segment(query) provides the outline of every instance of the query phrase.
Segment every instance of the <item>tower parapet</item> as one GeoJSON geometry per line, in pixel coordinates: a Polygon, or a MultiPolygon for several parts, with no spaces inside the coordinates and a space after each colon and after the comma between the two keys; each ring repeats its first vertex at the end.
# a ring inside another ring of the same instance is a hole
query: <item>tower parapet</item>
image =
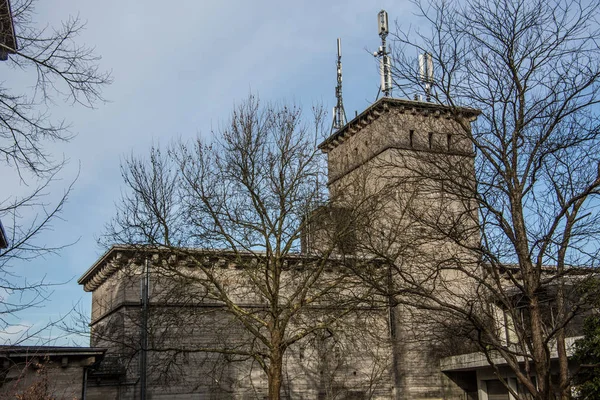
{"type": "Polygon", "coordinates": [[[320,144],[319,148],[328,155],[329,185],[356,169],[386,152],[393,149],[413,151],[451,154],[472,157],[474,152],[465,130],[469,128],[470,121],[474,120],[480,112],[474,109],[462,107],[456,108],[425,102],[389,98],[383,97],[373,104],[320,144]]]}

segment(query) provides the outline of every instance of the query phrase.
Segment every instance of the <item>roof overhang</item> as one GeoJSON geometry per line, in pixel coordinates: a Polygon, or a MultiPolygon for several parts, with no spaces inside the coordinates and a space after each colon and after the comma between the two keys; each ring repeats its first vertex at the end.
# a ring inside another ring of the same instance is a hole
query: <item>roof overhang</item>
{"type": "MultiPolygon", "coordinates": [[[[182,261],[189,257],[198,262],[198,260],[215,265],[239,267],[248,260],[254,261],[258,258],[266,257],[265,251],[236,251],[229,249],[209,249],[176,247],[172,248],[146,245],[113,245],[77,280],[78,284],[83,285],[85,291],[90,292],[95,290],[120,269],[128,265],[138,266],[146,260],[150,260],[154,262],[162,257],[166,259],[182,261]]],[[[308,263],[320,262],[323,258],[317,255],[301,253],[292,253],[285,256],[286,264],[298,266],[308,263]]],[[[373,257],[353,256],[339,256],[331,255],[325,260],[333,266],[346,263],[360,261],[378,262],[373,257]]]]}
{"type": "Polygon", "coordinates": [[[102,357],[106,353],[107,349],[103,348],[85,347],[72,347],[50,346],[0,346],[0,358],[8,358],[12,359],[27,358],[39,356],[48,357],[79,357],[83,358],[88,357],[102,357]]]}
{"type": "MultiPolygon", "coordinates": [[[[494,365],[498,367],[507,366],[508,364],[505,358],[494,352],[489,355],[489,360],[483,352],[477,352],[442,358],[440,361],[440,370],[444,372],[448,372],[469,371],[488,368],[494,365]]],[[[577,337],[570,337],[566,338],[566,344],[567,354],[569,357],[573,355],[575,348],[575,342],[583,337],[579,336],[577,337]]],[[[551,359],[554,360],[558,359],[558,354],[555,347],[551,352],[551,359]]],[[[520,363],[524,362],[523,356],[517,358],[520,363]]]]}
{"type": "Polygon", "coordinates": [[[394,109],[404,112],[415,114],[429,115],[442,118],[455,119],[465,118],[470,120],[474,119],[481,114],[480,110],[466,107],[450,106],[443,105],[427,102],[383,97],[371,105],[340,129],[335,132],[319,145],[317,146],[322,152],[327,153],[338,145],[370,124],[384,113],[394,109]]]}

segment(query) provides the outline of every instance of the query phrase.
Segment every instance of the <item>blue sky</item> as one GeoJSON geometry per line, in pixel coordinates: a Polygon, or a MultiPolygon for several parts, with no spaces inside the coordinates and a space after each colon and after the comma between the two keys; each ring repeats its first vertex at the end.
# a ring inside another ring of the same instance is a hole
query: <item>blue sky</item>
{"type": "MultiPolygon", "coordinates": [[[[68,282],[56,287],[44,307],[27,310],[18,315],[18,321],[25,326],[41,326],[66,314],[76,303],[89,314],[91,298],[75,281],[105,252],[96,243],[105,223],[111,218],[123,187],[119,169],[120,161],[129,154],[145,155],[152,144],[170,142],[173,138],[206,135],[226,121],[234,103],[242,101],[250,92],[258,93],[263,101],[291,101],[302,105],[307,112],[314,103],[322,103],[329,111],[334,104],[336,37],[342,37],[345,107],[349,118],[375,101],[379,82],[377,62],[369,52],[376,50],[380,40],[377,34],[377,13],[383,8],[406,29],[416,22],[411,4],[406,1],[309,1],[297,2],[275,1],[182,1],[175,4],[155,0],[101,1],[63,0],[59,2],[39,2],[36,7],[36,23],[55,25],[73,15],[79,15],[88,25],[78,41],[94,47],[101,57],[100,68],[112,71],[114,83],[103,92],[107,102],[90,109],[58,103],[52,107],[53,117],[68,120],[76,137],[69,143],[48,143],[46,147],[58,158],[65,157],[69,162],[52,188],[49,199],[57,198],[74,178],[79,174],[61,219],[41,240],[47,243],[78,242],[54,256],[14,265],[13,273],[34,281],[45,275],[50,282],[68,282]]],[[[0,73],[6,85],[19,92],[26,90],[30,81],[24,72],[9,70],[0,63],[0,73]]],[[[4,187],[16,194],[28,190],[6,167],[0,167],[4,187]]],[[[62,338],[56,344],[86,343],[84,339],[62,338]]],[[[50,335],[60,335],[55,329],[50,335]]]]}

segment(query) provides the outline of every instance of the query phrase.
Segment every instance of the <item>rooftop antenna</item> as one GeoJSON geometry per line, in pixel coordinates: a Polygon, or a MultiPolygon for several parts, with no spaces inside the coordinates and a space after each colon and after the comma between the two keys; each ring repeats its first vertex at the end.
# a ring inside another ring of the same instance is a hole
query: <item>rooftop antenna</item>
{"type": "Polygon", "coordinates": [[[337,40],[337,83],[335,91],[337,101],[336,105],[333,110],[333,120],[331,130],[332,133],[342,128],[347,122],[346,116],[343,103],[342,92],[342,66],[341,59],[342,55],[341,46],[341,40],[339,37],[337,40]]]}
{"type": "Polygon", "coordinates": [[[425,84],[425,93],[427,102],[431,102],[431,89],[433,82],[433,62],[432,55],[426,51],[424,54],[419,54],[419,73],[421,82],[425,84]]]}
{"type": "Polygon", "coordinates": [[[381,10],[378,14],[378,25],[379,35],[381,38],[382,42],[377,52],[373,53],[375,57],[379,57],[380,61],[380,73],[381,79],[380,88],[380,92],[383,92],[384,97],[391,97],[392,87],[391,62],[388,50],[386,44],[386,38],[389,33],[388,22],[388,15],[385,10],[381,10]]]}

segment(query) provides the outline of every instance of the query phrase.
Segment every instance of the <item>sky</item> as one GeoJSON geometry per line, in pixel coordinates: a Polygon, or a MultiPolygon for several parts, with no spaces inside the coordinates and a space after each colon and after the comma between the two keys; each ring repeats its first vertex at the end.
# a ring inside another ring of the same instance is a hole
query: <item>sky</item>
{"type": "MultiPolygon", "coordinates": [[[[47,282],[58,283],[42,306],[23,311],[16,316],[7,332],[0,332],[0,343],[12,340],[30,325],[35,329],[63,317],[70,319],[69,311],[74,307],[90,315],[91,296],[76,281],[105,251],[96,242],[110,218],[124,188],[119,167],[123,158],[132,155],[145,156],[152,144],[169,144],[172,139],[206,136],[226,123],[234,105],[244,100],[250,93],[258,94],[262,101],[295,102],[309,112],[312,105],[323,104],[328,111],[335,105],[336,66],[336,38],[342,38],[344,106],[349,119],[375,101],[379,86],[378,65],[372,54],[378,48],[377,13],[386,8],[390,19],[406,29],[418,22],[412,5],[407,0],[281,1],[265,0],[220,2],[201,0],[172,3],[154,0],[110,0],[102,1],[62,0],[58,2],[37,2],[35,19],[39,26],[56,26],[71,16],[78,16],[88,24],[77,42],[93,47],[101,57],[100,68],[111,72],[114,82],[103,91],[104,102],[91,109],[58,102],[50,109],[54,118],[67,120],[75,137],[69,143],[47,143],[45,147],[58,158],[69,160],[49,192],[48,201],[55,201],[76,177],[74,185],[61,217],[40,240],[47,244],[75,243],[54,255],[28,262],[14,263],[12,273],[34,282],[45,276],[47,282]]],[[[0,81],[16,92],[26,92],[29,83],[26,72],[10,70],[0,63],[0,81]]],[[[2,189],[12,194],[23,193],[29,188],[5,167],[0,170],[2,189]]],[[[85,338],[63,335],[57,328],[43,334],[58,345],[88,345],[85,338]]]]}

